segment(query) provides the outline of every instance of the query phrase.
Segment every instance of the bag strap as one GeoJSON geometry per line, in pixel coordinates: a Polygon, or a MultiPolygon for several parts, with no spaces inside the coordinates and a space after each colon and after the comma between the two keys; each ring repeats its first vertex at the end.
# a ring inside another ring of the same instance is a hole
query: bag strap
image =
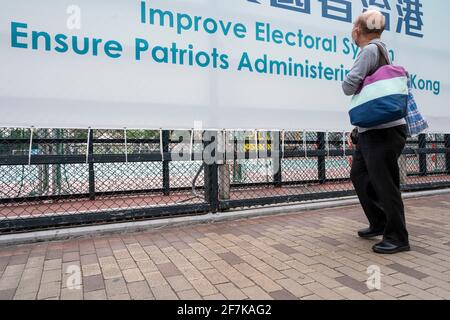
{"type": "Polygon", "coordinates": [[[379,68],[385,65],[389,65],[391,64],[390,61],[389,57],[388,57],[386,52],[382,45],[378,43],[372,43],[375,44],[377,46],[379,53],[379,63],[378,68],[379,68]]]}

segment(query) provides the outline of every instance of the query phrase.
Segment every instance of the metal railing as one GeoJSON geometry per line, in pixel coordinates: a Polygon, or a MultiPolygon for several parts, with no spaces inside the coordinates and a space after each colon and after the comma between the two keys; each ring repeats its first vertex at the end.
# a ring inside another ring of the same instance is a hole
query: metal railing
{"type": "MultiPolygon", "coordinates": [[[[165,130],[35,129],[16,129],[6,128],[0,130],[0,233],[15,232],[38,229],[154,218],[182,215],[202,214],[240,208],[341,197],[355,194],[349,177],[353,151],[347,140],[348,133],[324,132],[282,132],[276,133],[243,131],[209,132],[189,131],[187,139],[178,132],[165,130]],[[227,157],[219,152],[213,151],[215,161],[206,161],[204,152],[213,146],[217,147],[222,139],[226,145],[227,157]]],[[[409,140],[400,162],[403,191],[409,191],[450,187],[450,134],[427,134],[409,140]]]]}

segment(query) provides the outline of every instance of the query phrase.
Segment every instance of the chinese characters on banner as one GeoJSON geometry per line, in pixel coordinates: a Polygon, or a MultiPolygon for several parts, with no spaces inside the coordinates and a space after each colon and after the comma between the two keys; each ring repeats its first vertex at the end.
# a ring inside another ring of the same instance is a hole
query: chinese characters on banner
{"type": "MultiPolygon", "coordinates": [[[[422,29],[424,25],[423,21],[422,0],[361,0],[364,13],[370,7],[375,7],[379,9],[386,18],[386,30],[394,29],[398,33],[403,33],[407,35],[422,38],[423,34],[422,29]],[[391,21],[391,14],[392,8],[396,8],[398,15],[397,21],[391,21]]],[[[314,0],[321,3],[322,11],[322,17],[326,18],[350,23],[353,21],[352,12],[352,0],[314,0]]],[[[283,9],[294,11],[305,14],[311,14],[311,0],[270,0],[271,6],[283,9]]],[[[246,0],[250,2],[260,4],[262,0],[246,0]]]]}

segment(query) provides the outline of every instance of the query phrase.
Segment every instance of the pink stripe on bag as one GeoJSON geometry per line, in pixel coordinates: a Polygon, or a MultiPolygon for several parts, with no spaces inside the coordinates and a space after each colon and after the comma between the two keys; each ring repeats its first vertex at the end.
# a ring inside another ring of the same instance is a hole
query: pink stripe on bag
{"type": "Polygon", "coordinates": [[[369,85],[379,81],[391,79],[399,77],[406,77],[407,73],[405,69],[400,66],[386,65],[381,67],[374,73],[374,74],[365,78],[362,88],[369,85]]]}

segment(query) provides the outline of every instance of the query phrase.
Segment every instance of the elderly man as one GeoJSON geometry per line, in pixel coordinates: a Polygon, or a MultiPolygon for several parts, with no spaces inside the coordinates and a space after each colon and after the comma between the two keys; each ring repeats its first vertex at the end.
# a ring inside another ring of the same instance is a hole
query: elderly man
{"type": "MultiPolygon", "coordinates": [[[[383,241],[373,246],[373,250],[377,253],[388,254],[410,250],[403,203],[400,188],[400,178],[398,160],[405,146],[407,135],[406,123],[404,119],[369,128],[357,128],[356,148],[351,173],[351,178],[363,209],[370,224],[369,228],[359,231],[358,235],[366,240],[383,234],[383,241]]],[[[361,50],[351,70],[342,85],[345,95],[351,95],[356,94],[366,76],[371,75],[380,67],[390,63],[389,56],[385,45],[380,38],[385,28],[385,18],[379,11],[369,10],[360,16],[353,25],[352,36],[353,40],[361,50]]]]}

